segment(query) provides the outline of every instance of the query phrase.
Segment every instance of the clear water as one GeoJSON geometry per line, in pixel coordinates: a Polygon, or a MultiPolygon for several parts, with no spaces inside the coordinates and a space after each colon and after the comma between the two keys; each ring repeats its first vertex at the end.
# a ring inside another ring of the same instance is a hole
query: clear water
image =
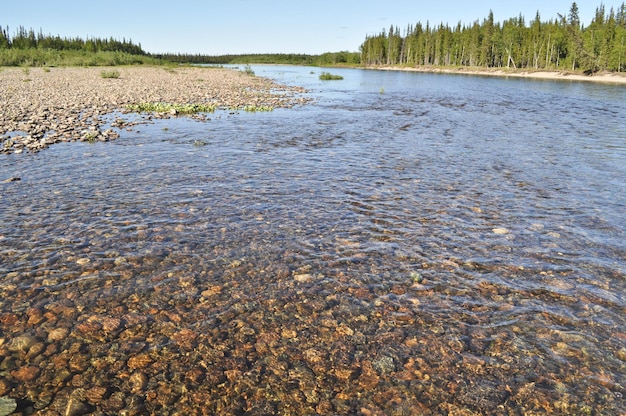
{"type": "MultiPolygon", "coordinates": [[[[17,176],[21,181],[0,184],[0,312],[5,318],[1,335],[7,344],[17,335],[31,335],[47,346],[56,342],[58,351],[32,358],[42,374],[37,381],[15,386],[8,395],[26,397],[24,402],[46,410],[76,390],[69,380],[55,386],[56,356],[72,348],[88,355],[91,365],[81,369],[86,388],[104,384],[108,389],[103,402],[84,402],[101,411],[121,391],[124,407],[164,413],[177,411],[231,414],[382,412],[388,414],[468,412],[510,414],[529,412],[616,414],[625,413],[626,363],[626,88],[610,85],[465,76],[335,69],[344,81],[319,81],[319,68],[258,66],[254,73],[308,88],[315,104],[260,114],[214,115],[208,123],[176,118],[143,125],[113,142],[59,144],[35,155],[0,155],[0,180],[17,176]],[[110,331],[104,326],[97,337],[79,325],[108,317],[120,318],[110,331]],[[148,383],[133,391],[122,373],[143,372],[148,383]],[[66,340],[50,341],[46,336],[56,327],[68,328],[66,340]],[[143,353],[151,358],[144,366],[130,364],[129,358],[143,353]],[[93,364],[99,356],[122,363],[104,367],[93,364]],[[196,379],[187,375],[194,369],[202,375],[196,379]]],[[[29,361],[5,349],[5,374],[29,361]]]]}

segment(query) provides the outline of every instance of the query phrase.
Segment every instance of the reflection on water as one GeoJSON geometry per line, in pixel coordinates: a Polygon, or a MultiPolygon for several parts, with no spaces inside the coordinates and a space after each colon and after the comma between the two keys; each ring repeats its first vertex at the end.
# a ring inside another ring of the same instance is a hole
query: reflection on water
{"type": "Polygon", "coordinates": [[[526,413],[617,414],[626,412],[623,396],[626,365],[625,277],[626,135],[626,91],[622,87],[472,77],[343,70],[344,82],[323,83],[312,68],[260,67],[254,72],[310,88],[316,104],[267,114],[224,115],[206,123],[177,118],[142,126],[112,143],[56,145],[36,155],[3,155],[0,179],[19,176],[22,180],[0,184],[0,395],[17,399],[20,407],[69,414],[97,413],[270,414],[519,414],[526,413]]]}

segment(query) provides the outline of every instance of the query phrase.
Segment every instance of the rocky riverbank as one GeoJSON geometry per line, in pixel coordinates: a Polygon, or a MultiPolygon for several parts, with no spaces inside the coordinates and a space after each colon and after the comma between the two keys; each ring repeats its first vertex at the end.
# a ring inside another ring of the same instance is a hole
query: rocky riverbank
{"type": "MultiPolygon", "coordinates": [[[[81,141],[106,141],[117,138],[119,129],[128,125],[125,120],[118,118],[112,122],[103,120],[104,116],[123,109],[129,105],[144,103],[165,103],[178,105],[199,104],[225,109],[290,107],[305,102],[306,98],[296,96],[303,89],[278,85],[271,80],[228,69],[192,67],[136,67],[99,68],[0,68],[0,153],[36,152],[58,142],[81,141]]],[[[173,110],[156,116],[165,117],[177,116],[177,111],[173,110]]]]}

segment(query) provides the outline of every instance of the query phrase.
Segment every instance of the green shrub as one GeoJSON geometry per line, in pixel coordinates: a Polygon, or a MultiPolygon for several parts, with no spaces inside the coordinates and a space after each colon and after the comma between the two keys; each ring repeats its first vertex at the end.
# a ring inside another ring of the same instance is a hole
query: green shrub
{"type": "Polygon", "coordinates": [[[341,76],[339,75],[334,75],[327,72],[322,72],[319,77],[320,80],[341,80],[345,79],[341,76]]]}

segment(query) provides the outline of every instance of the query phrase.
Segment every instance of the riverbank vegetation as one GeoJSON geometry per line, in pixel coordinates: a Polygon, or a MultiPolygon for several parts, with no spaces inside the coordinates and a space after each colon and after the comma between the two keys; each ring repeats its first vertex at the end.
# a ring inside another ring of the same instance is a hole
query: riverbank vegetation
{"type": "Polygon", "coordinates": [[[522,15],[497,23],[491,10],[482,22],[478,20],[470,24],[459,23],[455,26],[441,23],[437,26],[424,23],[410,24],[403,29],[394,25],[378,34],[366,37],[358,52],[330,52],[319,55],[295,54],[258,54],[224,55],[182,54],[178,53],[150,54],[130,40],[90,38],[64,38],[48,35],[21,27],[11,36],[8,29],[0,26],[0,66],[105,66],[151,64],[203,64],[212,65],[235,64],[279,64],[323,66],[380,66],[494,68],[506,68],[510,70],[572,71],[590,74],[603,71],[622,72],[626,71],[626,7],[624,3],[617,9],[606,10],[603,4],[598,7],[589,26],[582,25],[577,4],[573,2],[568,13],[543,21],[539,12],[528,24],[522,15]]]}
{"type": "Polygon", "coordinates": [[[601,71],[623,72],[626,68],[626,7],[624,3],[616,10],[612,8],[607,12],[603,4],[598,7],[590,24],[586,27],[582,25],[577,4],[573,2],[567,15],[560,15],[547,21],[542,21],[539,11],[529,25],[521,15],[502,22],[495,22],[492,11],[482,22],[476,21],[470,25],[459,23],[453,27],[443,23],[435,26],[419,23],[402,28],[393,26],[377,35],[367,36],[360,48],[362,65],[453,66],[547,70],[578,70],[589,74],[601,71]]]}
{"type": "Polygon", "coordinates": [[[90,38],[84,39],[77,37],[72,38],[49,35],[44,35],[41,30],[37,33],[32,29],[26,29],[20,26],[12,36],[8,29],[0,26],[0,66],[108,66],[146,64],[155,64],[157,60],[142,50],[141,44],[136,44],[132,40],[108,38],[90,38]]]}
{"type": "Polygon", "coordinates": [[[329,52],[319,55],[297,54],[252,54],[230,55],[218,55],[214,56],[210,55],[194,54],[157,54],[151,56],[174,63],[218,65],[231,64],[278,64],[312,66],[329,66],[344,65],[355,66],[360,64],[360,54],[355,52],[340,51],[342,52],[329,52]]]}
{"type": "Polygon", "coordinates": [[[178,53],[150,54],[142,49],[141,44],[137,44],[130,40],[92,38],[84,39],[77,37],[70,38],[43,34],[41,30],[37,33],[32,29],[27,29],[21,26],[11,36],[9,28],[0,26],[0,66],[107,66],[149,64],[207,64],[211,65],[234,64],[282,64],[324,66],[339,65],[358,65],[360,61],[360,54],[356,52],[330,52],[319,55],[295,54],[256,54],[222,55],[184,54],[178,53]]]}
{"type": "Polygon", "coordinates": [[[29,49],[0,49],[0,66],[54,67],[63,66],[107,66],[130,65],[155,64],[162,64],[167,62],[158,60],[148,55],[135,55],[123,52],[115,51],[105,51],[89,52],[82,50],[68,50],[38,49],[33,48],[29,49]]]}
{"type": "Polygon", "coordinates": [[[319,75],[319,79],[322,80],[343,80],[343,76],[339,75],[332,74],[328,72],[323,72],[319,75]]]}

